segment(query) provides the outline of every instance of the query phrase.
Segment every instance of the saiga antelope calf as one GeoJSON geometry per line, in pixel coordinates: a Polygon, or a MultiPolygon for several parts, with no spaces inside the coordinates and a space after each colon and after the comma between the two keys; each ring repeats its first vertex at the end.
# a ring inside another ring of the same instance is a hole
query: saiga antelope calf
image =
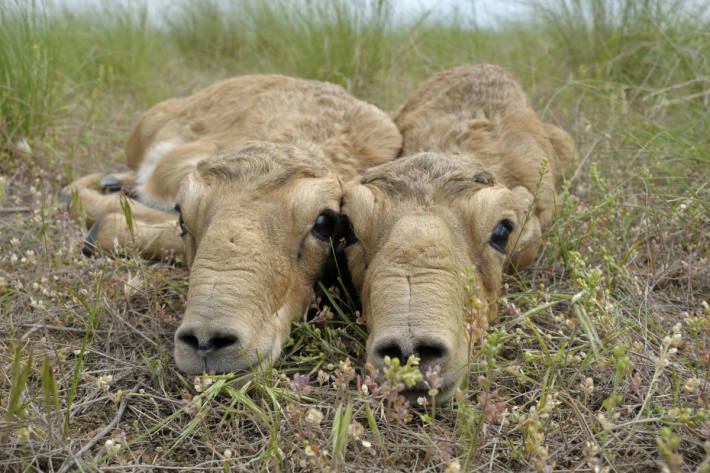
{"type": "Polygon", "coordinates": [[[136,173],[85,176],[66,188],[65,196],[76,192],[86,211],[88,223],[87,252],[96,247],[107,251],[133,244],[149,257],[183,253],[189,267],[189,287],[184,317],[175,335],[175,355],[178,366],[189,373],[240,371],[257,365],[260,359],[278,358],[293,321],[305,312],[314,283],[325,266],[330,250],[330,239],[339,237],[343,180],[351,179],[370,167],[395,159],[401,148],[401,135],[388,116],[373,106],[357,100],[336,85],[275,75],[259,75],[234,78],[215,84],[188,97],[167,100],[149,109],[138,119],[126,146],[127,163],[136,173]],[[131,200],[132,228],[126,222],[118,190],[127,185],[133,188],[131,200]]]}
{"type": "MultiPolygon", "coordinates": [[[[554,187],[555,159],[571,160],[575,144],[567,133],[553,125],[541,123],[520,86],[508,72],[495,65],[462,66],[439,74],[420,85],[397,113],[394,120],[403,136],[403,157],[367,170],[362,177],[346,190],[342,211],[349,217],[356,242],[345,250],[354,285],[358,288],[369,333],[367,344],[368,360],[381,369],[387,356],[405,361],[412,353],[420,358],[422,372],[439,365],[443,382],[437,401],[448,399],[466,374],[465,368],[472,342],[473,327],[485,328],[495,313],[495,300],[499,296],[505,267],[520,268],[532,262],[540,245],[541,230],[552,224],[555,213],[556,196],[554,187]],[[471,299],[478,299],[480,307],[471,307],[471,299]],[[472,284],[473,297],[465,289],[472,284]]],[[[428,389],[422,382],[404,393],[411,399],[426,396],[428,389]]]]}

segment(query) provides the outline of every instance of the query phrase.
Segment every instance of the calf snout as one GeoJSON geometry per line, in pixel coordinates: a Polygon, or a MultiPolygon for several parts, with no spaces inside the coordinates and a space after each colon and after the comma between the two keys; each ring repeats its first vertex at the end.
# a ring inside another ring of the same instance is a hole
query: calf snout
{"type": "Polygon", "coordinates": [[[181,331],[178,335],[178,342],[196,351],[199,356],[205,357],[221,349],[239,345],[239,338],[236,334],[230,333],[217,333],[205,335],[198,337],[193,330],[188,330],[181,331]]]}
{"type": "Polygon", "coordinates": [[[250,362],[244,356],[242,344],[243,337],[235,331],[226,329],[212,330],[193,327],[183,327],[176,332],[175,341],[176,360],[181,369],[191,374],[198,374],[211,371],[219,372],[234,371],[242,368],[250,362]]]}
{"type": "Polygon", "coordinates": [[[443,338],[435,337],[422,337],[402,336],[400,337],[384,337],[377,340],[373,343],[371,359],[375,367],[380,368],[384,367],[384,361],[385,357],[393,358],[398,358],[401,364],[405,364],[409,357],[413,355],[420,359],[419,365],[421,370],[424,371],[437,365],[441,368],[445,368],[451,357],[451,350],[448,343],[443,338]]]}
{"type": "Polygon", "coordinates": [[[411,386],[407,386],[401,393],[414,406],[421,397],[428,398],[433,395],[437,396],[437,402],[450,398],[459,381],[462,366],[457,353],[455,336],[437,335],[427,331],[420,332],[399,329],[393,330],[396,334],[389,331],[374,340],[368,351],[368,359],[382,374],[386,367],[385,358],[398,358],[401,366],[406,364],[409,357],[413,355],[419,359],[419,370],[424,375],[425,379],[411,386]],[[440,381],[434,384],[432,378],[427,378],[432,373],[437,373],[440,381]],[[436,394],[430,394],[432,388],[437,388],[436,394]]]}

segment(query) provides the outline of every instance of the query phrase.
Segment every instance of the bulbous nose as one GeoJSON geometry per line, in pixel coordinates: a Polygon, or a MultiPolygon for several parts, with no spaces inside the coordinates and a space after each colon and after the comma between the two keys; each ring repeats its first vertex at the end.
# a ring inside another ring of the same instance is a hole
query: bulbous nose
{"type": "Polygon", "coordinates": [[[222,372],[240,368],[239,366],[229,367],[227,361],[241,358],[240,351],[242,337],[238,333],[226,329],[222,330],[208,330],[192,327],[183,327],[178,330],[175,337],[176,351],[178,364],[186,371],[193,375],[212,369],[222,372]]]}
{"type": "Polygon", "coordinates": [[[389,356],[391,359],[398,358],[401,364],[406,364],[408,358],[413,355],[421,359],[419,365],[422,371],[434,366],[439,365],[443,370],[450,359],[450,350],[445,340],[437,337],[384,337],[373,342],[370,358],[376,368],[383,368],[385,356],[389,356]]]}
{"type": "Polygon", "coordinates": [[[193,331],[187,330],[178,334],[178,342],[192,349],[201,357],[206,357],[217,350],[239,344],[239,336],[229,333],[219,333],[213,334],[199,338],[193,331]]]}

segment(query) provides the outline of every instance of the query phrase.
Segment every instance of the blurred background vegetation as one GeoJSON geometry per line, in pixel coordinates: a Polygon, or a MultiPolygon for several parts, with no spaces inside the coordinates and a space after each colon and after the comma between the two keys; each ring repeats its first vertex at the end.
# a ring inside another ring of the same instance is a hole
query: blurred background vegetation
{"type": "Polygon", "coordinates": [[[394,2],[383,0],[276,0],[265,2],[259,0],[179,2],[163,13],[142,3],[103,2],[71,7],[40,1],[9,0],[0,6],[0,138],[39,137],[81,109],[96,107],[95,94],[128,97],[141,109],[167,97],[186,92],[219,78],[248,73],[280,73],[336,82],[361,98],[369,99],[386,109],[392,109],[417,82],[437,71],[463,63],[496,62],[510,69],[533,94],[538,83],[573,83],[597,90],[604,83],[623,92],[624,101],[645,100],[667,105],[669,100],[688,105],[692,96],[707,99],[710,50],[707,7],[682,0],[533,0],[517,4],[514,15],[480,25],[473,10],[467,14],[435,15],[430,11],[401,13],[394,2]]]}

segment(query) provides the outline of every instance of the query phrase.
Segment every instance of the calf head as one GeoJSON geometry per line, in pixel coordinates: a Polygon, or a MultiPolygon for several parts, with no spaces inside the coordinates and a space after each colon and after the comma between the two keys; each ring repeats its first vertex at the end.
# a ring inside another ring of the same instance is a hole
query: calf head
{"type": "MultiPolygon", "coordinates": [[[[437,399],[441,401],[450,397],[466,372],[465,367],[472,342],[467,326],[489,320],[495,312],[494,300],[499,296],[503,272],[507,266],[536,252],[539,244],[540,228],[536,218],[527,212],[525,193],[519,189],[513,191],[494,182],[494,178],[473,157],[462,155],[453,157],[432,153],[421,153],[369,169],[359,182],[349,186],[345,193],[342,211],[349,218],[356,241],[345,250],[354,285],[361,294],[363,313],[369,332],[367,347],[368,361],[381,369],[387,356],[405,361],[412,354],[419,357],[422,372],[439,365],[444,382],[437,399]],[[473,296],[483,303],[472,307],[467,284],[474,292],[473,296]]],[[[421,383],[404,392],[411,400],[426,394],[427,388],[421,383]]]]}
{"type": "Polygon", "coordinates": [[[183,320],[175,335],[175,355],[178,367],[191,374],[237,371],[257,366],[261,361],[278,357],[292,322],[304,313],[314,284],[329,257],[330,239],[338,232],[342,187],[339,180],[318,157],[292,146],[258,142],[251,142],[199,163],[194,171],[181,181],[176,199],[190,273],[186,308],[183,320]]]}

